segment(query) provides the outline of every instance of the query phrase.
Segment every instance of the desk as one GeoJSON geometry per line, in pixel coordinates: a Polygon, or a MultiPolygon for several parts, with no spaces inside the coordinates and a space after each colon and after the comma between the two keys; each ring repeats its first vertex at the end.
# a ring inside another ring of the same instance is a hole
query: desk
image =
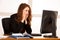
{"type": "MultiPolygon", "coordinates": [[[[9,37],[0,39],[1,40],[60,40],[60,38],[45,38],[38,36],[35,37],[35,36],[32,38],[13,38],[9,37]]],[[[8,34],[7,36],[9,36],[8,34]]],[[[6,35],[5,34],[5,36],[6,36],[6,35]]]]}
{"type": "Polygon", "coordinates": [[[60,38],[32,38],[34,39],[30,38],[18,38],[20,39],[12,38],[6,38],[4,39],[0,39],[1,40],[60,40],[60,38]]]}

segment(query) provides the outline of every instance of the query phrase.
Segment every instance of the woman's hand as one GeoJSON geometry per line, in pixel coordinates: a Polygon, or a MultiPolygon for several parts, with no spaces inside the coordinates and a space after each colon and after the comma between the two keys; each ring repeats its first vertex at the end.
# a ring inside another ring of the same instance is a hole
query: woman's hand
{"type": "Polygon", "coordinates": [[[27,24],[27,20],[25,20],[25,24],[27,24]]]}
{"type": "Polygon", "coordinates": [[[27,18],[28,16],[27,15],[23,15],[21,23],[22,22],[23,24],[24,20],[26,25],[27,23],[27,18]]]}

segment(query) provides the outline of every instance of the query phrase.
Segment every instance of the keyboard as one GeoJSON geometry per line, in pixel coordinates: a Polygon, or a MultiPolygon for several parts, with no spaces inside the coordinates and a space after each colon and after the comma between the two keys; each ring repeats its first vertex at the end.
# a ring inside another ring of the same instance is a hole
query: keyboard
{"type": "Polygon", "coordinates": [[[30,34],[33,36],[43,36],[40,34],[30,34]]]}

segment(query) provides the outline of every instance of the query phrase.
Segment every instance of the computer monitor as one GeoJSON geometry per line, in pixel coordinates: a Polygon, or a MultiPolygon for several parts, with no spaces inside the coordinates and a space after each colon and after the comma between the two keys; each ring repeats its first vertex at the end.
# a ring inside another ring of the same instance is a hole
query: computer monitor
{"type": "Polygon", "coordinates": [[[56,21],[58,12],[56,11],[47,10],[43,10],[42,19],[41,26],[40,30],[41,34],[48,33],[52,33],[52,35],[56,36],[56,21]]]}

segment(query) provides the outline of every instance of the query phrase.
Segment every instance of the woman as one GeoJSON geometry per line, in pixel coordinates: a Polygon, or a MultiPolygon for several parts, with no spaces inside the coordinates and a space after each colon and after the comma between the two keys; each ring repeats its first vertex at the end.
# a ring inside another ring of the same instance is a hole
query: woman
{"type": "Polygon", "coordinates": [[[12,17],[10,18],[11,20],[10,24],[11,22],[10,27],[10,29],[11,33],[10,31],[11,35],[13,33],[24,33],[25,31],[29,34],[31,34],[32,30],[31,29],[31,9],[29,5],[25,3],[22,3],[19,7],[17,13],[10,16],[12,17]]]}

